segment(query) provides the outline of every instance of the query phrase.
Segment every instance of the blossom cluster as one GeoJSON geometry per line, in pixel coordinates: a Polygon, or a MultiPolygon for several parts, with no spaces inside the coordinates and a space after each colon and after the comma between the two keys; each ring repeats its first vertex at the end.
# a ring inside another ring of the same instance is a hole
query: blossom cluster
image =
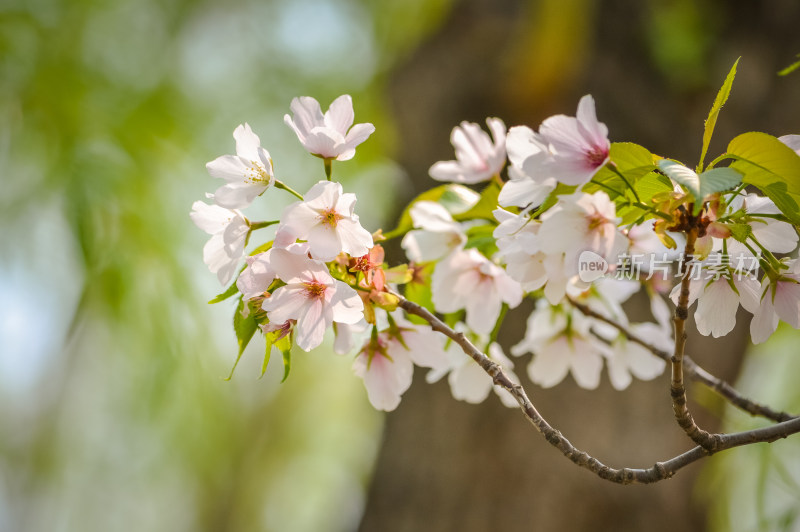
{"type": "MultiPolygon", "coordinates": [[[[498,117],[485,120],[491,135],[476,124],[463,121],[450,135],[456,159],[434,163],[429,174],[443,184],[412,201],[395,230],[368,232],[355,212],[356,196],[331,179],[333,161],[347,161],[374,130],[372,124],[355,124],[351,97],[338,97],[324,114],[315,98],[294,98],[285,120],[308,152],[324,161],[325,178],[301,195],[276,178],[271,157],[247,123],[235,129],[236,155],[225,155],[206,164],[210,175],[226,182],[208,197],[214,203],[195,202],[191,217],[211,237],[204,249],[204,261],[225,285],[241,271],[226,295],[239,295],[237,314],[251,326],[237,328],[241,351],[259,326],[270,346],[281,346],[286,361],[293,343],[306,352],[322,344],[327,330],[334,330],[334,350],[341,354],[356,352],[352,371],[364,381],[370,402],[378,409],[393,410],[411,383],[415,365],[429,369],[429,383],[446,376],[454,398],[480,403],[494,388],[504,405],[518,404],[452,341],[406,315],[397,306],[402,296],[440,315],[449,327],[466,335],[516,383],[515,366],[498,344],[503,317],[527,298],[536,300],[524,337],[509,349],[513,357],[532,355],[526,367],[529,380],[543,387],[555,386],[570,373],[579,387],[597,388],[605,366],[611,386],[624,390],[634,378],[649,380],[663,374],[666,362],[629,338],[631,334],[646,338],[653,347],[669,352],[674,344],[669,300],[676,304],[682,275],[689,284],[689,305],[697,301],[694,317],[699,333],[719,337],[734,329],[739,305],[754,316],[749,324],[753,342],[763,342],[776,330],[779,320],[800,329],[800,264],[788,256],[798,247],[797,214],[784,207],[792,204],[771,187],[765,197],[745,188],[751,168],[732,142],[730,167],[698,166],[696,171],[631,143],[611,143],[606,125],[598,120],[592,96],[581,97],[575,116],[558,115],[545,119],[536,131],[524,125],[508,129],[498,117]],[[688,277],[690,269],[634,278],[621,270],[629,265],[619,257],[654,256],[695,264],[719,255],[749,258],[757,265],[743,277],[729,260],[715,264],[716,275],[688,277]],[[252,222],[240,212],[270,188],[292,192],[299,200],[286,207],[276,221],[252,222]],[[390,268],[384,265],[382,239],[398,238],[410,262],[390,268]],[[634,324],[625,313],[624,303],[640,291],[650,303],[651,316],[634,324]],[[253,230],[274,228],[274,237],[248,255],[245,250],[253,230]],[[581,265],[589,256],[612,275],[582,276],[581,265]]],[[[800,136],[770,137],[762,133],[745,140],[763,143],[792,167],[800,168],[800,136]]]]}

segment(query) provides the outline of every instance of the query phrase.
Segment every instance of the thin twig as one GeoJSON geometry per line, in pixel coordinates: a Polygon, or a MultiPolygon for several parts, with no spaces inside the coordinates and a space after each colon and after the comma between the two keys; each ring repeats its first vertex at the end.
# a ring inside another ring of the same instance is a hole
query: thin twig
{"type": "MultiPolygon", "coordinates": [[[[754,416],[758,416],[778,422],[788,421],[798,416],[781,411],[777,411],[767,406],[751,400],[743,396],[728,383],[710,373],[691,359],[689,355],[684,354],[683,361],[683,367],[685,376],[706,386],[736,407],[754,416]]],[[[615,321],[593,310],[589,307],[568,297],[572,306],[587,316],[603,322],[615,328],[629,340],[643,347],[660,358],[668,362],[671,360],[671,355],[639,337],[628,329],[615,321]]]]}
{"type": "Polygon", "coordinates": [[[714,448],[705,448],[698,446],[680,455],[646,469],[623,468],[619,469],[609,467],[587,453],[574,447],[568,439],[550,425],[538,412],[529,399],[523,387],[511,381],[499,366],[474,346],[464,334],[453,330],[425,308],[396,294],[399,299],[399,306],[409,313],[420,317],[429,323],[432,329],[445,335],[461,347],[464,352],[483,368],[496,384],[509,391],[518,402],[523,413],[545,439],[575,464],[591,471],[601,478],[620,484],[648,484],[670,478],[680,469],[706,456],[734,447],[761,442],[770,442],[800,432],[800,417],[759,429],[737,433],[716,435],[714,448]]]}

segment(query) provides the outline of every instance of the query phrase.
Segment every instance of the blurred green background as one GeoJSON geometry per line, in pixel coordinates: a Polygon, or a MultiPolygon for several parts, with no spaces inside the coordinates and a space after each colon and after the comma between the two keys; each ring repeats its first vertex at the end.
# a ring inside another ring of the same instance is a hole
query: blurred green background
{"type": "MultiPolygon", "coordinates": [[[[301,192],[322,177],[319,160],[307,155],[281,119],[294,95],[314,95],[325,107],[340,93],[353,95],[357,122],[370,121],[378,128],[353,161],[335,166],[336,177],[359,196],[358,211],[368,229],[391,226],[398,199],[407,198],[413,185],[395,159],[398,112],[386,102],[392,70],[438,30],[460,3],[447,0],[237,0],[226,2],[175,0],[0,0],[0,433],[0,531],[230,530],[343,531],[355,529],[364,507],[366,487],[380,441],[383,418],[369,407],[361,382],[350,374],[350,359],[334,356],[328,348],[295,355],[291,378],[282,385],[277,367],[257,381],[263,348],[258,338],[247,350],[232,382],[223,381],[235,357],[231,304],[205,305],[221,288],[203,264],[201,249],[207,237],[189,221],[190,204],[219,185],[205,173],[205,162],[234,150],[232,130],[247,120],[272,155],[278,177],[301,192]]],[[[580,77],[597,2],[531,2],[539,30],[509,58],[526,61],[504,93],[511,99],[535,73],[529,97],[549,98],[580,77]]],[[[709,83],[708,49],[714,34],[702,8],[690,1],[652,1],[646,27],[651,65],[677,91],[707,90],[709,83]]],[[[797,462],[754,448],[752,483],[729,482],[723,460],[709,481],[728,496],[711,501],[721,531],[742,520],[743,501],[789,500],[776,511],[768,501],[749,506],[746,523],[797,522],[797,462]]],[[[246,212],[250,219],[269,219],[292,199],[272,190],[246,212]]],[[[790,408],[780,391],[794,388],[789,381],[773,389],[778,403],[790,408]]],[[[435,125],[446,132],[454,123],[435,125]]]]}

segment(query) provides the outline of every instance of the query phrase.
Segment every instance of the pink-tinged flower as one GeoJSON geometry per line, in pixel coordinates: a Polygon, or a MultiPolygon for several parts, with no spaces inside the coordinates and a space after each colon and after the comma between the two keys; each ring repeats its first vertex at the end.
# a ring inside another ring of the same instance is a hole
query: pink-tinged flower
{"type": "Polygon", "coordinates": [[[519,284],[515,281],[501,268],[490,261],[475,249],[471,249],[454,251],[437,265],[432,276],[432,297],[435,308],[440,312],[448,313],[466,309],[466,323],[471,330],[481,334],[491,333],[499,316],[504,301],[512,309],[521,303],[523,293],[519,284]]]}
{"type": "Polygon", "coordinates": [[[228,183],[217,189],[214,195],[215,202],[220,206],[231,209],[248,207],[256,197],[264,192],[275,180],[273,173],[272,161],[268,152],[260,146],[260,140],[247,123],[237,127],[233,133],[236,143],[236,155],[224,155],[206,164],[206,168],[212,177],[224,179],[228,183]]]}
{"type": "Polygon", "coordinates": [[[785,135],[778,138],[779,140],[792,149],[800,156],[800,135],[792,134],[794,135],[785,135]]]}
{"type": "Polygon", "coordinates": [[[281,249],[272,249],[270,256],[270,265],[278,276],[286,285],[275,290],[270,297],[264,300],[262,307],[267,313],[269,321],[273,323],[282,323],[292,319],[297,320],[295,331],[296,344],[305,351],[309,351],[321,343],[326,329],[334,322],[353,324],[361,320],[363,315],[363,304],[356,291],[344,283],[332,278],[325,264],[281,249]]]}
{"type": "Polygon", "coordinates": [[[514,206],[523,207],[541,205],[557,184],[556,179],[547,175],[547,165],[552,155],[548,147],[534,131],[524,125],[511,128],[506,139],[506,147],[511,165],[508,172],[510,180],[503,185],[498,198],[498,203],[502,206],[514,206]]]}
{"type": "Polygon", "coordinates": [[[247,265],[237,279],[236,284],[238,289],[242,294],[245,301],[255,298],[261,297],[265,297],[265,293],[277,276],[270,264],[270,255],[272,250],[245,258],[247,265]]]}
{"type": "Polygon", "coordinates": [[[197,201],[193,204],[190,216],[193,222],[201,229],[212,236],[203,249],[203,259],[212,273],[216,273],[221,284],[225,285],[230,281],[240,261],[243,257],[246,240],[250,229],[249,223],[239,211],[227,209],[216,205],[209,205],[201,201],[197,201]]]}
{"type": "Polygon", "coordinates": [[[371,404],[378,410],[391,411],[397,407],[403,394],[412,382],[414,364],[438,370],[447,364],[447,359],[439,340],[439,335],[426,326],[419,326],[406,323],[401,320],[401,324],[375,335],[367,341],[355,360],[353,366],[354,373],[363,379],[371,404]]]}
{"type": "Polygon", "coordinates": [[[502,120],[495,118],[487,118],[486,122],[492,133],[493,139],[476,124],[464,121],[453,129],[451,136],[451,142],[454,147],[457,161],[441,161],[434,164],[429,171],[430,176],[435,180],[469,184],[473,184],[488,180],[501,171],[505,163],[506,156],[505,141],[506,129],[502,120]]]}
{"type": "Polygon", "coordinates": [[[334,322],[333,327],[335,335],[334,346],[334,353],[341,355],[348,354],[358,345],[363,341],[363,335],[369,328],[369,324],[364,319],[354,324],[347,324],[334,322]]]}
{"type": "Polygon", "coordinates": [[[540,125],[539,134],[542,141],[549,144],[553,155],[548,163],[545,175],[567,185],[581,185],[587,183],[599,169],[609,162],[610,143],[608,139],[608,128],[597,120],[594,100],[589,94],[580,99],[576,117],[559,115],[548,118],[540,125]]]}
{"type": "MultiPolygon", "coordinates": [[[[666,362],[640,345],[629,340],[620,333],[611,345],[611,351],[607,360],[609,378],[613,387],[617,390],[624,390],[629,386],[634,376],[641,380],[651,380],[662,374],[666,366],[666,362]]],[[[630,330],[640,338],[645,338],[648,342],[669,353],[673,346],[672,338],[669,332],[654,323],[639,323],[628,326],[630,330]]]]}
{"type": "Polygon", "coordinates": [[[541,251],[548,255],[564,254],[567,278],[578,274],[579,256],[583,251],[592,251],[612,265],[616,264],[618,256],[627,250],[629,240],[616,228],[621,219],[616,217],[614,204],[605,192],[599,191],[591,195],[579,192],[571,196],[563,197],[560,203],[542,215],[542,222],[537,238],[541,251]]]}
{"type": "Polygon", "coordinates": [[[539,300],[535,311],[530,315],[525,336],[522,341],[511,348],[511,354],[518,356],[530,351],[534,356],[527,369],[531,381],[545,388],[554,386],[562,381],[568,373],[572,373],[578,386],[587,389],[595,389],[599,384],[604,356],[611,356],[611,350],[607,345],[592,335],[590,331],[592,321],[575,310],[565,311],[558,307],[552,307],[544,300],[539,300]]]}
{"type": "Polygon", "coordinates": [[[756,310],[750,326],[752,342],[756,344],[764,342],[776,330],[779,320],[787,323],[795,329],[800,328],[800,261],[794,261],[788,270],[779,276],[776,281],[772,281],[769,276],[765,276],[762,282],[762,294],[760,304],[756,310]]]}
{"type": "MultiPolygon", "coordinates": [[[[516,400],[510,393],[501,387],[493,384],[492,378],[470,357],[466,355],[458,344],[450,342],[446,352],[448,361],[448,365],[440,370],[429,372],[426,377],[427,382],[434,383],[447,374],[451,392],[454,398],[474,405],[483,402],[493,389],[506,407],[515,407],[519,406],[516,400]]],[[[498,343],[491,343],[487,349],[489,357],[500,366],[512,382],[519,384],[519,378],[513,373],[514,363],[506,357],[498,343]]],[[[460,322],[455,329],[460,332],[467,332],[460,322]]]]}
{"type": "Polygon", "coordinates": [[[449,212],[439,203],[428,201],[419,201],[414,203],[409,211],[415,230],[409,231],[404,237],[401,244],[409,259],[415,262],[424,262],[438,260],[453,251],[462,247],[467,242],[467,237],[459,223],[455,222],[449,212]]]}
{"type": "Polygon", "coordinates": [[[336,182],[320,181],[309,190],[304,201],[296,202],[286,207],[281,218],[281,222],[291,234],[302,240],[307,240],[312,258],[328,262],[343,251],[352,256],[361,256],[367,254],[373,245],[372,235],[360,225],[358,216],[354,212],[356,197],[353,193],[343,193],[341,184],[336,182]]]}
{"type": "Polygon", "coordinates": [[[376,130],[372,123],[364,123],[353,125],[354,117],[352,98],[348,95],[341,95],[331,104],[329,109],[324,115],[317,100],[311,97],[304,97],[294,98],[290,105],[293,117],[288,114],[284,115],[284,122],[293,129],[304,148],[312,154],[325,159],[334,159],[342,161],[354,158],[356,146],[362,143],[376,130]]]}
{"type": "MultiPolygon", "coordinates": [[[[798,242],[797,232],[791,224],[769,217],[758,217],[759,214],[775,215],[781,212],[770,198],[753,194],[748,194],[744,196],[738,195],[730,203],[728,211],[732,213],[743,209],[747,214],[754,215],[748,222],[752,230],[752,237],[768,250],[774,253],[788,253],[794,250],[798,242]]],[[[731,257],[752,256],[751,252],[741,243],[732,239],[728,239],[727,248],[728,253],[731,257]]],[[[717,248],[721,248],[721,244],[718,243],[717,248]]]]}
{"type": "Polygon", "coordinates": [[[558,304],[565,297],[567,284],[570,280],[564,268],[564,253],[546,254],[541,251],[537,235],[542,223],[533,219],[525,212],[516,215],[502,209],[496,209],[493,213],[500,223],[493,233],[496,239],[499,251],[496,256],[502,260],[510,277],[520,283],[523,290],[529,292],[544,287],[544,295],[551,304],[558,304]]]}
{"type": "MultiPolygon", "coordinates": [[[[694,315],[698,331],[705,336],[710,334],[715,338],[727,335],[734,328],[736,320],[736,313],[740,304],[748,312],[755,313],[759,307],[760,287],[758,281],[748,276],[740,275],[728,270],[724,275],[719,275],[717,279],[709,278],[704,275],[690,281],[689,306],[697,299],[698,305],[694,315]]],[[[677,283],[670,294],[670,298],[677,304],[682,284],[677,283]]]]}

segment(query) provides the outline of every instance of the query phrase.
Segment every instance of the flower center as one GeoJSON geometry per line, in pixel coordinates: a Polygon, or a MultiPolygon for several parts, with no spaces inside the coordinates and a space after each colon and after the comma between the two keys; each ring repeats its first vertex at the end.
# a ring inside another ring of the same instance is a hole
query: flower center
{"type": "Polygon", "coordinates": [[[327,287],[325,284],[315,280],[303,283],[303,286],[305,290],[305,296],[310,299],[321,299],[324,295],[327,287]]]}
{"type": "Polygon", "coordinates": [[[602,147],[594,146],[591,150],[586,152],[586,159],[592,168],[596,168],[602,165],[605,161],[609,154],[608,150],[602,147]]]}
{"type": "Polygon", "coordinates": [[[264,167],[258,161],[250,161],[250,165],[244,175],[245,182],[255,184],[269,182],[270,178],[264,167]]]}
{"type": "Polygon", "coordinates": [[[591,231],[595,230],[601,227],[609,221],[605,217],[598,212],[596,212],[588,216],[588,229],[591,231]]]}
{"type": "Polygon", "coordinates": [[[338,222],[343,216],[338,213],[333,208],[320,212],[319,218],[322,224],[328,226],[332,228],[336,227],[338,222]]]}

